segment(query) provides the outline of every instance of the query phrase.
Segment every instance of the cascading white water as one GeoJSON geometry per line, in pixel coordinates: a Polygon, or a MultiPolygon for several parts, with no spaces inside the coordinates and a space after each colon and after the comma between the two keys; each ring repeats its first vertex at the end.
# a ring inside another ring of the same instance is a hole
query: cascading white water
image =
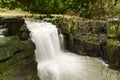
{"type": "Polygon", "coordinates": [[[32,23],[27,22],[30,23],[26,26],[30,26],[28,28],[31,32],[31,38],[34,43],[35,43],[36,47],[35,54],[36,52],[36,61],[39,62],[49,59],[50,59],[54,58],[60,54],[60,47],[59,40],[57,36],[58,36],[57,31],[55,26],[50,23],[42,22],[43,23],[35,22],[30,22],[32,23]]]}
{"type": "Polygon", "coordinates": [[[65,47],[64,49],[64,37],[62,33],[59,34],[60,46],[62,51],[64,51],[65,47]]]}
{"type": "Polygon", "coordinates": [[[41,80],[107,80],[100,76],[103,66],[103,64],[102,64],[98,61],[92,58],[92,59],[88,57],[79,56],[69,52],[64,52],[60,47],[60,43],[58,34],[56,26],[50,23],[46,22],[26,22],[28,28],[31,32],[30,36],[31,36],[32,41],[34,42],[36,46],[35,55],[37,63],[38,75],[41,80]],[[96,63],[100,63],[98,64],[92,64],[93,62],[96,63]]]}

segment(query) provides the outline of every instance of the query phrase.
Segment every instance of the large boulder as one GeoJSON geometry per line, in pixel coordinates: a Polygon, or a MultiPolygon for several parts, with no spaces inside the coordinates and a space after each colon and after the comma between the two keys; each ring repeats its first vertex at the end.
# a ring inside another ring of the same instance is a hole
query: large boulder
{"type": "Polygon", "coordinates": [[[18,37],[6,37],[1,39],[0,40],[0,80],[39,80],[39,78],[37,77],[37,73],[36,64],[37,66],[34,56],[34,52],[35,46],[32,41],[29,40],[25,41],[20,41],[18,37]]]}

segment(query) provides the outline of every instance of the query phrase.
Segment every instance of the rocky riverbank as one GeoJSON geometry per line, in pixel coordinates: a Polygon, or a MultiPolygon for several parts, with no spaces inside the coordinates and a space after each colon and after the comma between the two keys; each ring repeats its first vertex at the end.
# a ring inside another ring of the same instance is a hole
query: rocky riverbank
{"type": "Polygon", "coordinates": [[[28,40],[29,34],[26,26],[25,25],[24,19],[23,19],[19,17],[11,17],[13,18],[7,17],[8,18],[2,17],[4,18],[0,18],[0,24],[2,27],[0,29],[7,28],[7,30],[5,34],[3,34],[4,32],[0,33],[5,37],[1,37],[0,40],[0,80],[39,80],[37,76],[36,62],[34,56],[35,45],[34,44],[31,40],[28,40]]]}

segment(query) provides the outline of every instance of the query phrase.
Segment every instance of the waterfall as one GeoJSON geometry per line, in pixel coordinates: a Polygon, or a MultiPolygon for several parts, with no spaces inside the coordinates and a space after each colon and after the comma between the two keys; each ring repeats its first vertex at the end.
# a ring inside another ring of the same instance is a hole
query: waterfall
{"type": "Polygon", "coordinates": [[[58,37],[58,33],[56,27],[50,23],[42,22],[41,23],[37,22],[29,22],[27,23],[28,25],[26,26],[30,26],[28,28],[31,32],[30,36],[31,36],[32,41],[34,42],[36,46],[36,50],[35,51],[36,55],[34,56],[36,56],[36,60],[37,62],[42,61],[49,59],[52,59],[59,55],[60,51],[60,46],[58,37]]]}
{"type": "MultiPolygon", "coordinates": [[[[79,56],[75,54],[68,52],[64,52],[60,47],[60,42],[62,42],[63,37],[60,33],[60,35],[58,35],[58,31],[55,25],[52,24],[47,22],[28,22],[26,21],[27,26],[30,32],[31,32],[30,36],[32,41],[35,43],[36,47],[35,53],[35,57],[37,64],[38,75],[41,80],[105,80],[107,79],[102,77],[101,76],[101,72],[104,66],[104,65],[100,63],[100,62],[95,59],[88,57],[79,56]],[[61,38],[59,41],[59,37],[61,38]],[[96,64],[93,64],[94,63],[96,64]]],[[[108,79],[111,80],[115,80],[113,79],[108,79]]],[[[106,75],[104,76],[106,77],[106,75]]]]}
{"type": "Polygon", "coordinates": [[[65,48],[64,47],[64,37],[62,33],[61,34],[61,29],[59,29],[59,34],[60,46],[60,47],[63,52],[65,48]]]}

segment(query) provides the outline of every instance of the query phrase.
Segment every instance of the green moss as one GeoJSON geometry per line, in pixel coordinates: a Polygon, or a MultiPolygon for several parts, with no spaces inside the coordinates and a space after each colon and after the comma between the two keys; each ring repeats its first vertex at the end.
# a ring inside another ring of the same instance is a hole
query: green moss
{"type": "MultiPolygon", "coordinates": [[[[17,48],[18,50],[20,45],[18,44],[22,44],[24,46],[21,46],[22,51],[19,51],[19,50],[15,53],[17,54],[11,55],[13,56],[8,59],[4,61],[0,62],[0,80],[20,80],[18,79],[23,80],[28,80],[27,77],[30,76],[31,80],[39,80],[37,76],[36,65],[35,59],[34,56],[34,52],[35,46],[32,41],[21,41],[17,38],[13,37],[14,38],[10,37],[9,39],[7,38],[9,40],[5,40],[7,41],[3,43],[5,44],[0,47],[4,48],[2,47],[5,46],[10,47],[11,51],[9,49],[9,52],[7,47],[6,50],[7,52],[8,50],[8,53],[14,50],[12,49],[11,50],[11,45],[16,45],[15,44],[17,45],[17,48]],[[14,42],[11,42],[12,41],[14,42]],[[8,45],[7,43],[8,42],[8,45]]],[[[13,48],[16,47],[14,46],[13,46],[13,48]]],[[[8,55],[9,55],[11,54],[6,54],[8,55]]],[[[15,50],[16,50],[16,48],[14,49],[15,50]]],[[[5,54],[7,53],[3,53],[5,54]]]]}
{"type": "Polygon", "coordinates": [[[24,45],[23,44],[19,39],[20,38],[14,37],[6,37],[0,40],[0,61],[5,60],[9,58],[14,55],[15,52],[19,51],[24,49],[24,45]]]}
{"type": "Polygon", "coordinates": [[[120,44],[120,42],[114,39],[108,39],[107,42],[107,52],[109,57],[111,57],[118,48],[119,50],[120,44]]]}
{"type": "Polygon", "coordinates": [[[115,25],[111,25],[111,26],[107,28],[107,32],[108,36],[113,37],[115,37],[115,25]]]}
{"type": "Polygon", "coordinates": [[[63,24],[61,28],[63,33],[65,34],[69,34],[70,33],[70,29],[66,26],[68,25],[63,24]]]}
{"type": "Polygon", "coordinates": [[[114,69],[118,68],[119,70],[120,66],[120,42],[114,39],[109,39],[107,42],[107,50],[108,60],[111,68],[116,68],[114,69]]]}

